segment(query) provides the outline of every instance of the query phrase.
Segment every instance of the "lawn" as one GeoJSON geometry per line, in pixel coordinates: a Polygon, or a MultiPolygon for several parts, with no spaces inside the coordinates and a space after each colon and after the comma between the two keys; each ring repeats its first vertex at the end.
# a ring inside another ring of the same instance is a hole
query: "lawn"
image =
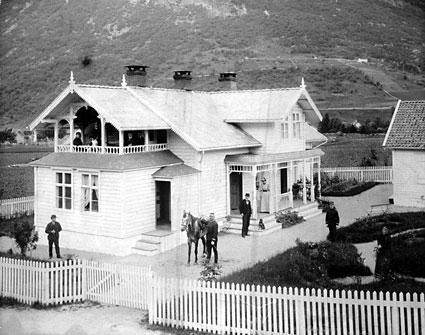
{"type": "Polygon", "coordinates": [[[320,147],[324,151],[325,155],[321,159],[321,163],[322,167],[351,167],[360,166],[364,157],[366,158],[370,158],[374,165],[379,166],[392,165],[391,151],[383,148],[382,145],[384,138],[384,134],[374,135],[348,134],[342,136],[338,136],[334,134],[326,134],[329,140],[326,144],[320,147]]]}
{"type": "Polygon", "coordinates": [[[371,274],[370,269],[364,266],[356,249],[353,245],[346,243],[331,243],[326,241],[318,243],[314,243],[308,242],[304,243],[297,241],[297,246],[290,249],[266,261],[258,263],[252,267],[232,274],[221,279],[226,282],[245,283],[259,285],[302,287],[331,288],[336,288],[340,286],[330,279],[359,275],[367,275],[371,274]]]}
{"type": "Polygon", "coordinates": [[[322,189],[321,196],[351,196],[359,194],[373,187],[379,183],[373,182],[359,182],[355,180],[348,180],[346,181],[342,181],[336,184],[331,185],[322,189]]]}
{"type": "Polygon", "coordinates": [[[53,148],[41,147],[14,146],[14,147],[5,148],[5,147],[0,148],[0,199],[5,199],[19,197],[29,196],[34,194],[34,177],[33,168],[25,165],[30,162],[49,154],[53,148]]]}

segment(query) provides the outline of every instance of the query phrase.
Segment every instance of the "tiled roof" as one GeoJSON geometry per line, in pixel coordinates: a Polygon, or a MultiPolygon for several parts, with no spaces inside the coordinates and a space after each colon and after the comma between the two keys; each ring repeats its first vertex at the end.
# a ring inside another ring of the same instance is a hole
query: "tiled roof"
{"type": "Polygon", "coordinates": [[[181,165],[175,165],[171,166],[163,167],[151,175],[155,178],[161,178],[170,179],[176,177],[195,174],[200,172],[200,171],[184,164],[179,164],[181,165]]]}
{"type": "Polygon", "coordinates": [[[384,146],[396,149],[416,149],[425,150],[425,100],[419,101],[404,101],[400,102],[394,114],[384,142],[384,146]]]}
{"type": "Polygon", "coordinates": [[[171,151],[167,150],[166,151],[150,152],[120,155],[110,154],[72,153],[52,153],[39,159],[29,164],[33,166],[59,167],[68,168],[91,169],[117,171],[141,169],[165,166],[169,165],[182,164],[182,160],[176,156],[171,151]]]}
{"type": "Polygon", "coordinates": [[[301,159],[310,158],[324,155],[323,151],[319,149],[311,149],[313,150],[300,151],[283,153],[271,154],[249,154],[227,155],[225,158],[225,162],[237,164],[250,165],[273,163],[282,162],[301,159]]]}

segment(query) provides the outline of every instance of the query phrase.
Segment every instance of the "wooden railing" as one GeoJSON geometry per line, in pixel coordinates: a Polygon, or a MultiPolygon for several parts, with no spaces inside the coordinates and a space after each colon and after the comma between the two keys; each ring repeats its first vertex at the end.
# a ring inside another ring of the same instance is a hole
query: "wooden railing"
{"type": "Polygon", "coordinates": [[[371,181],[383,183],[392,183],[393,177],[393,171],[392,166],[373,166],[371,167],[347,167],[325,168],[321,168],[321,172],[328,174],[330,177],[337,176],[343,180],[355,179],[364,182],[371,181]]]}
{"type": "Polygon", "coordinates": [[[104,146],[106,147],[98,146],[93,146],[83,145],[79,146],[69,145],[57,145],[55,152],[67,152],[88,153],[92,153],[103,154],[101,153],[110,154],[126,154],[148,152],[163,151],[169,149],[168,143],[162,143],[160,144],[139,145],[135,146],[116,147],[104,146]]]}
{"type": "Polygon", "coordinates": [[[24,197],[15,198],[0,200],[0,218],[8,219],[14,216],[25,215],[29,215],[33,214],[34,210],[34,196],[30,196],[24,197]]]}

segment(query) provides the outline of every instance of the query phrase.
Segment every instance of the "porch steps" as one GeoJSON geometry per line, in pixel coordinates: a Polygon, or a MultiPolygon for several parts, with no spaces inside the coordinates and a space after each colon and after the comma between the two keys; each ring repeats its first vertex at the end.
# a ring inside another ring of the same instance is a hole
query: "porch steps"
{"type": "Polygon", "coordinates": [[[142,234],[142,238],[136,242],[136,245],[132,248],[132,252],[140,255],[151,256],[160,253],[161,249],[161,239],[174,233],[170,231],[158,229],[153,231],[147,232],[142,234]]]}
{"type": "MultiPolygon", "coordinates": [[[[248,234],[258,235],[261,234],[265,234],[273,232],[277,230],[281,229],[280,224],[276,222],[274,215],[270,215],[263,218],[263,222],[265,226],[266,230],[260,230],[259,225],[259,219],[251,219],[248,231],[248,234]]],[[[231,216],[231,223],[228,232],[234,234],[241,234],[242,228],[242,216],[231,216]]]]}
{"type": "Polygon", "coordinates": [[[315,203],[308,204],[294,209],[292,210],[296,212],[306,220],[307,220],[314,217],[319,215],[322,214],[322,210],[318,208],[318,203],[314,202],[315,203]]]}

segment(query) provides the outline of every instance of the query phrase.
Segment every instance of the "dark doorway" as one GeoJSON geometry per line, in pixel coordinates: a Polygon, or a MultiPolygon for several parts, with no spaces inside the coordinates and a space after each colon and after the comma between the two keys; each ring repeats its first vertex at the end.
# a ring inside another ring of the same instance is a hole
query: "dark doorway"
{"type": "Polygon", "coordinates": [[[162,228],[168,227],[170,224],[170,182],[164,181],[156,181],[156,219],[157,227],[162,228]]]}
{"type": "Polygon", "coordinates": [[[242,173],[238,172],[232,172],[230,175],[230,203],[231,211],[237,211],[239,208],[239,204],[242,198],[242,173]]]}
{"type": "Polygon", "coordinates": [[[281,194],[285,193],[289,191],[288,186],[288,172],[287,168],[284,168],[280,170],[280,171],[281,189],[281,191],[280,189],[281,194]]]}

